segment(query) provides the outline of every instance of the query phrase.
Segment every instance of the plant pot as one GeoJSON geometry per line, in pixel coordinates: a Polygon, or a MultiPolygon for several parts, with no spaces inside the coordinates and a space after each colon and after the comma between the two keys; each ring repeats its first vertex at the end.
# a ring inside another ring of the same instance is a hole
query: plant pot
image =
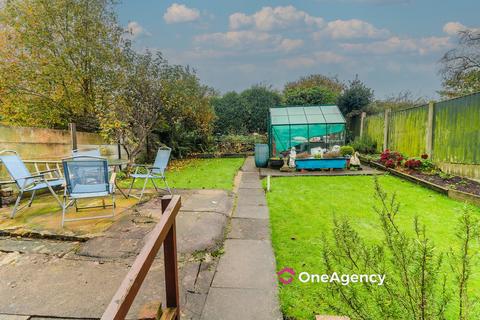
{"type": "Polygon", "coordinates": [[[284,164],[283,159],[270,159],[269,162],[269,167],[275,169],[280,169],[283,165],[284,164]]]}

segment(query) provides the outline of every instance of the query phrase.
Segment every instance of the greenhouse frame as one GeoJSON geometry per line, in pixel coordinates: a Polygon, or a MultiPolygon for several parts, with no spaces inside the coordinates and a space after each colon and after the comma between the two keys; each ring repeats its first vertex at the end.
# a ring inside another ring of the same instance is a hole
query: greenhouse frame
{"type": "Polygon", "coordinates": [[[282,106],[270,108],[269,112],[268,127],[268,140],[270,153],[270,157],[277,157],[282,153],[290,151],[292,147],[295,147],[297,153],[307,152],[311,153],[312,149],[328,149],[335,145],[344,145],[346,136],[346,122],[337,105],[313,105],[311,106],[282,106]]]}

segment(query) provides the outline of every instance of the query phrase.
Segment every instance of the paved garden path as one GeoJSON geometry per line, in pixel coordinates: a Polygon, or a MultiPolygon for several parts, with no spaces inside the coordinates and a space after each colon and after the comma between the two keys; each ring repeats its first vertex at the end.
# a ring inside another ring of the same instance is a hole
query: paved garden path
{"type": "Polygon", "coordinates": [[[275,260],[270,239],[269,222],[269,215],[264,192],[261,186],[258,169],[255,168],[253,157],[248,157],[239,175],[239,183],[237,191],[237,205],[231,220],[231,227],[224,245],[224,253],[219,262],[210,288],[202,315],[203,320],[247,320],[252,319],[273,320],[282,319],[278,303],[275,270],[275,260]]]}

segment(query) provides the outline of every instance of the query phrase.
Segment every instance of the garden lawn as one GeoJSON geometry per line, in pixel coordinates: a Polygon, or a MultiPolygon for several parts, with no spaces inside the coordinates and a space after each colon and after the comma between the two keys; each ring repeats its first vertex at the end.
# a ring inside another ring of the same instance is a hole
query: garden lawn
{"type": "MultiPolygon", "coordinates": [[[[243,164],[245,158],[214,158],[212,159],[198,159],[176,160],[171,161],[166,173],[167,181],[171,188],[186,189],[217,189],[232,190],[234,177],[243,164]]],[[[127,179],[120,182],[121,188],[129,188],[132,179],[127,179]]],[[[142,188],[145,180],[143,179],[137,179],[134,184],[134,188],[142,188]]],[[[156,182],[159,187],[164,188],[163,181],[157,179],[156,182]]],[[[155,188],[150,180],[147,185],[147,188],[155,188]]]]}
{"type": "MultiPolygon", "coordinates": [[[[321,255],[322,251],[322,235],[331,238],[332,222],[334,215],[338,218],[345,216],[365,240],[375,242],[383,237],[377,213],[372,209],[376,202],[374,198],[373,178],[367,176],[345,177],[292,177],[272,179],[271,190],[267,197],[271,218],[272,240],[277,262],[277,270],[287,267],[293,268],[297,273],[304,271],[316,274],[322,274],[324,269],[321,255]]],[[[396,192],[398,200],[401,204],[397,222],[402,229],[413,235],[413,219],[417,215],[427,228],[427,234],[433,241],[439,250],[446,251],[455,240],[455,229],[464,204],[425,188],[392,176],[380,176],[379,181],[383,189],[390,194],[396,192]]],[[[280,285],[280,297],[283,314],[296,320],[313,319],[316,314],[332,314],[317,296],[319,291],[324,289],[326,284],[303,284],[296,280],[289,285],[280,285]]],[[[480,269],[477,263],[470,286],[476,293],[480,293],[480,280],[477,273],[480,269]]],[[[476,215],[480,215],[480,208],[472,207],[476,215]]],[[[449,312],[454,312],[454,305],[449,312]]]]}

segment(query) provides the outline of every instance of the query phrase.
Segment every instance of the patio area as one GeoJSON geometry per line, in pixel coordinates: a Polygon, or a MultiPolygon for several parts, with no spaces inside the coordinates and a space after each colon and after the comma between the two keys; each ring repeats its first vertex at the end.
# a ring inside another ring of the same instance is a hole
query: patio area
{"type": "MultiPolygon", "coordinates": [[[[18,231],[34,230],[40,238],[12,237],[0,237],[0,299],[5,302],[0,305],[0,319],[80,318],[97,318],[101,316],[152,230],[161,217],[160,198],[156,197],[137,206],[133,200],[119,199],[119,212],[113,220],[105,219],[68,223],[64,231],[59,229],[60,214],[47,197],[41,197],[34,208],[29,208],[13,220],[2,218],[0,228],[18,231]],[[70,241],[50,239],[55,232],[59,236],[70,235],[70,241]],[[40,234],[48,234],[43,239],[40,234]]],[[[218,190],[185,190],[178,192],[182,198],[182,208],[176,220],[180,296],[182,319],[199,319],[216,268],[218,252],[223,245],[224,231],[233,207],[234,197],[230,191],[218,190]]],[[[159,253],[129,313],[129,319],[154,319],[160,303],[165,301],[165,287],[163,253],[159,253]]],[[[8,212],[2,208],[2,217],[8,212]]]]}

